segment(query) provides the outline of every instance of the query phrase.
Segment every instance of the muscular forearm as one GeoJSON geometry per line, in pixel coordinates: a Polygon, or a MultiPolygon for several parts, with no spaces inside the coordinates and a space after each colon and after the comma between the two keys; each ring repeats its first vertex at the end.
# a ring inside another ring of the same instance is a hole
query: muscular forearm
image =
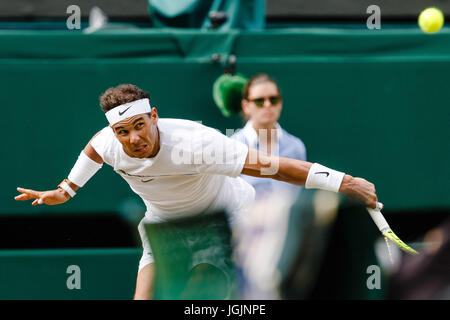
{"type": "Polygon", "coordinates": [[[312,165],[312,163],[304,161],[288,158],[278,157],[279,161],[278,168],[277,172],[272,178],[277,180],[286,182],[297,185],[304,186],[306,182],[309,171],[312,165]]]}
{"type": "Polygon", "coordinates": [[[249,147],[249,152],[241,174],[265,178],[270,178],[302,186],[309,188],[327,190],[341,193],[361,201],[371,208],[375,208],[378,200],[375,191],[375,186],[371,183],[361,178],[355,178],[350,175],[328,168],[316,163],[313,164],[309,162],[293,159],[266,155],[255,150],[249,147]]]}
{"type": "MultiPolygon", "coordinates": [[[[280,169],[278,173],[272,177],[274,179],[293,184],[304,186],[310,169],[313,163],[293,159],[285,158],[280,158],[280,162],[282,161],[284,165],[280,165],[280,169]]],[[[345,194],[350,194],[353,189],[354,185],[353,179],[354,179],[351,175],[345,174],[342,180],[342,182],[339,188],[339,192],[345,194]]]]}
{"type": "Polygon", "coordinates": [[[249,148],[249,152],[245,163],[241,173],[250,176],[266,178],[270,178],[298,185],[305,185],[306,179],[310,168],[312,164],[309,162],[288,158],[272,156],[267,155],[252,148],[249,148]]]}

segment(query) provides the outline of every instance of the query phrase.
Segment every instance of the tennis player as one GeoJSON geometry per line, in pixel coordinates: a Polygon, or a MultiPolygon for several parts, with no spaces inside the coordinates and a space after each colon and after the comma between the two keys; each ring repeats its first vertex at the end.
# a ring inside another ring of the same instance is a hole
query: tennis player
{"type": "Polygon", "coordinates": [[[149,244],[143,227],[143,223],[162,221],[198,213],[225,209],[229,214],[231,221],[253,201],[255,193],[253,187],[238,176],[242,174],[258,177],[270,178],[312,188],[328,190],[345,194],[359,200],[369,207],[375,208],[377,201],[374,185],[361,178],[355,178],[345,173],[336,171],[321,165],[288,158],[264,155],[242,143],[229,138],[214,129],[192,121],[177,119],[159,119],[157,109],[151,107],[149,94],[133,85],[125,84],[106,90],[100,98],[100,104],[110,124],[95,135],[80,154],[68,177],[61,182],[55,190],[39,191],[17,187],[20,194],[14,198],[21,201],[33,199],[32,205],[55,205],[64,203],[76,195],[77,191],[106,163],[127,181],[133,191],[141,197],[147,207],[147,211],[138,228],[143,244],[143,254],[139,264],[135,295],[134,299],[151,299],[153,290],[154,262],[149,244]]]}

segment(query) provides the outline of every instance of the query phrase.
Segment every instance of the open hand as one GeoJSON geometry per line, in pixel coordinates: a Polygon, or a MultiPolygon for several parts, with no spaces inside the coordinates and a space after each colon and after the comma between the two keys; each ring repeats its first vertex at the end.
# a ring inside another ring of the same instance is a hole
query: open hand
{"type": "Polygon", "coordinates": [[[35,199],[32,203],[32,205],[46,204],[49,205],[55,205],[63,203],[69,200],[70,196],[64,190],[60,189],[53,190],[47,191],[37,191],[29,189],[26,189],[19,187],[17,189],[21,194],[13,198],[18,201],[24,201],[28,200],[35,199]]]}

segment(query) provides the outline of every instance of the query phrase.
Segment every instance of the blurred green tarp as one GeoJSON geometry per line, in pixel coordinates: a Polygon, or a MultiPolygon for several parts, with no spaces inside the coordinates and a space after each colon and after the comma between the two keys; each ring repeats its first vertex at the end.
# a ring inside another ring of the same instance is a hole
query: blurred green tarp
{"type": "Polygon", "coordinates": [[[123,83],[133,83],[148,91],[160,117],[183,118],[197,120],[222,131],[241,128],[242,120],[238,118],[224,118],[214,103],[211,93],[213,83],[223,72],[227,57],[233,53],[237,58],[237,71],[247,76],[266,71],[278,81],[284,98],[284,108],[280,122],[284,128],[305,142],[310,160],[369,180],[375,183],[381,201],[391,210],[448,208],[450,204],[447,185],[449,180],[448,128],[450,92],[447,88],[447,75],[450,71],[450,31],[445,28],[436,35],[427,35],[414,28],[376,31],[339,28],[318,28],[259,31],[210,31],[161,29],[129,29],[107,30],[92,34],[67,31],[44,31],[40,30],[0,31],[0,66],[4,124],[8,137],[2,141],[1,160],[6,171],[1,188],[0,213],[69,212],[116,211],[122,201],[133,194],[125,182],[106,165],[69,203],[56,207],[36,207],[14,201],[17,186],[43,190],[56,187],[69,172],[79,153],[93,135],[108,124],[98,104],[98,97],[106,88],[123,83]],[[218,54],[219,60],[211,59],[213,54],[218,54]]]}

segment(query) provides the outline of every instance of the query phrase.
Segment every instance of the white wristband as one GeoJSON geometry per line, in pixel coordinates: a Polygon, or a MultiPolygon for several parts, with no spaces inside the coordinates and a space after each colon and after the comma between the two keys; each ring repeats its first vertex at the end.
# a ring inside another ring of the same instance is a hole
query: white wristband
{"type": "Polygon", "coordinates": [[[311,167],[309,171],[307,179],[305,184],[305,188],[310,189],[319,189],[331,191],[335,192],[339,192],[339,189],[343,179],[345,173],[330,169],[315,162],[311,167]]]}
{"type": "Polygon", "coordinates": [[[70,186],[66,181],[64,181],[57,187],[59,187],[65,191],[73,198],[76,194],[76,193],[70,186]]]}
{"type": "Polygon", "coordinates": [[[103,164],[100,164],[90,159],[82,150],[77,160],[68,177],[71,182],[80,187],[83,187],[86,182],[101,168],[103,164]]]}

